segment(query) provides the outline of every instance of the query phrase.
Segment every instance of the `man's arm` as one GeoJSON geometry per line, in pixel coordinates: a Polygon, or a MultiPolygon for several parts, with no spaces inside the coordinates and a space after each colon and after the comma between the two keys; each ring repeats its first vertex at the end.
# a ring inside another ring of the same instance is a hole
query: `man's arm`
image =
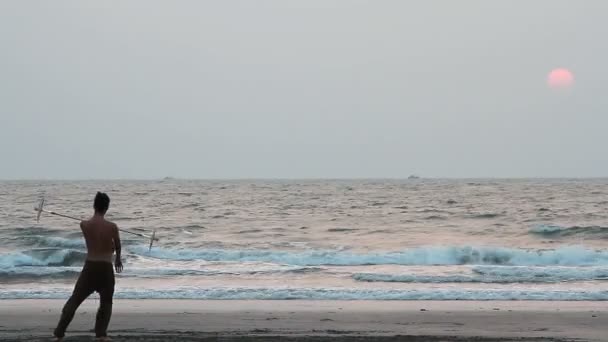
{"type": "Polygon", "coordinates": [[[115,262],[115,269],[117,273],[118,273],[122,272],[123,268],[122,262],[121,259],[121,243],[120,239],[119,232],[117,225],[114,225],[114,236],[113,238],[116,255],[115,262]]]}

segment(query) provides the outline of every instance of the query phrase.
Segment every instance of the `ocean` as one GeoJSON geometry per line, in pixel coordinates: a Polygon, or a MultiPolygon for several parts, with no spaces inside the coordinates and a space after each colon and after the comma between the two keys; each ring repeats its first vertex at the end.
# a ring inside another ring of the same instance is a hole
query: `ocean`
{"type": "Polygon", "coordinates": [[[167,179],[155,181],[2,181],[0,187],[0,299],[68,298],[86,256],[84,241],[77,222],[45,214],[37,224],[34,207],[42,196],[46,199],[46,209],[83,218],[92,215],[92,200],[97,191],[105,191],[112,197],[108,217],[124,229],[145,233],[155,230],[160,239],[149,251],[147,239],[122,233],[125,272],[117,275],[116,298],[231,299],[404,300],[608,300],[608,179],[585,179],[449,180],[435,179],[379,180],[258,180],[208,181],[167,179]]]}

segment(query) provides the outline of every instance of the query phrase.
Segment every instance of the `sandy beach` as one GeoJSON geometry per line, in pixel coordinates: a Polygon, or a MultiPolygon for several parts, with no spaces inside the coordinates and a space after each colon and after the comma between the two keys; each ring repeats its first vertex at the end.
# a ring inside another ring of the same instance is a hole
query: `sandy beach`
{"type": "MultiPolygon", "coordinates": [[[[261,341],[295,340],[310,341],[566,341],[608,341],[608,309],[604,302],[572,302],[412,301],[207,301],[185,300],[116,300],[110,330],[113,341],[261,341]]],[[[0,304],[0,341],[46,341],[58,319],[63,300],[2,300],[0,304]]],[[[92,330],[97,301],[91,298],[81,306],[68,332],[66,341],[88,341],[93,339],[92,330]]]]}

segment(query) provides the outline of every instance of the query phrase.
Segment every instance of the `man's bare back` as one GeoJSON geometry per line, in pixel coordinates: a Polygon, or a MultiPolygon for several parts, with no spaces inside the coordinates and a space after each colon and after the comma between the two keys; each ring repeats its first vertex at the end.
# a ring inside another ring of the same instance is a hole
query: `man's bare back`
{"type": "Polygon", "coordinates": [[[112,263],[113,254],[115,250],[120,250],[120,245],[116,246],[116,244],[120,244],[120,242],[117,225],[112,222],[105,220],[102,216],[94,215],[91,219],[81,222],[80,226],[86,242],[87,250],[87,260],[94,261],[102,261],[112,263]]]}

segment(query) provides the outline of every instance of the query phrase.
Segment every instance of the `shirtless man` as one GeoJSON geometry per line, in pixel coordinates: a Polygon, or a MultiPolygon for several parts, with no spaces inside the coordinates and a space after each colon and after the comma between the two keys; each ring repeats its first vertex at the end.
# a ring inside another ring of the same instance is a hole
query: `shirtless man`
{"type": "Polygon", "coordinates": [[[110,200],[106,193],[97,192],[94,202],[94,214],[90,220],[80,222],[80,226],[86,242],[87,250],[87,257],[83,268],[71,296],[63,308],[61,317],[54,334],[58,341],[62,341],[66,330],[74,316],[76,310],[83,301],[95,291],[99,293],[100,303],[96,318],[95,331],[97,338],[102,341],[107,341],[107,328],[112,314],[112,301],[115,282],[112,261],[112,257],[115,249],[116,253],[114,268],[119,274],[123,268],[121,260],[121,244],[117,225],[104,219],[109,206],[110,200]]]}

